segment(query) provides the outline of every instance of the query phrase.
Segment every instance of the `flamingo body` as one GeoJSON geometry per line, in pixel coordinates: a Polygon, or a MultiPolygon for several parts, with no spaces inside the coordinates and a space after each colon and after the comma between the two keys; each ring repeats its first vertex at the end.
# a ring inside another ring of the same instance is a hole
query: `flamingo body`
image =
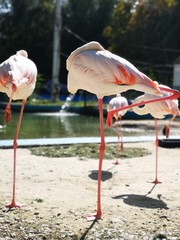
{"type": "Polygon", "coordinates": [[[95,42],[91,42],[73,51],[67,60],[68,80],[68,91],[75,94],[78,89],[82,89],[90,92],[96,94],[98,98],[102,98],[105,96],[116,94],[132,89],[145,92],[148,92],[152,94],[156,94],[160,93],[159,89],[156,83],[154,82],[144,74],[140,72],[137,68],[125,59],[111,53],[103,48],[99,43],[95,42]]]}
{"type": "MultiPolygon", "coordinates": [[[[128,106],[128,102],[126,98],[122,96],[120,95],[122,94],[117,94],[117,96],[111,99],[108,105],[107,106],[107,111],[113,110],[119,108],[121,108],[125,106],[128,106]]],[[[125,115],[128,110],[129,109],[125,109],[125,110],[120,111],[114,114],[115,119],[118,120],[118,118],[124,115],[125,115]]]]}
{"type": "Polygon", "coordinates": [[[31,60],[27,58],[27,54],[25,50],[21,50],[2,63],[0,65],[0,91],[6,93],[10,99],[12,95],[12,100],[19,100],[26,99],[31,95],[34,90],[36,82],[37,70],[36,66],[31,60]]]}
{"type": "MultiPolygon", "coordinates": [[[[155,184],[161,183],[158,179],[158,136],[157,119],[162,119],[167,115],[171,115],[173,116],[169,123],[166,127],[166,137],[170,136],[169,135],[169,127],[170,123],[176,116],[180,114],[178,106],[178,100],[176,99],[172,99],[168,100],[163,100],[158,102],[154,102],[140,106],[133,107],[133,111],[139,115],[150,114],[154,117],[155,121],[156,139],[156,171],[155,180],[152,182],[155,184]]],[[[147,101],[158,98],[157,97],[157,96],[151,94],[145,93],[145,94],[136,98],[134,102],[135,104],[138,103],[147,101]]],[[[161,87],[165,90],[162,91],[162,97],[167,97],[172,95],[172,93],[164,91],[167,89],[171,89],[169,87],[161,85],[159,85],[160,89],[161,87]]]]}
{"type": "Polygon", "coordinates": [[[71,53],[67,60],[66,65],[68,72],[68,76],[67,80],[68,90],[70,93],[75,94],[79,88],[95,94],[97,96],[99,105],[100,133],[101,140],[99,152],[98,182],[97,199],[97,213],[89,217],[89,220],[100,219],[102,215],[101,206],[101,179],[102,165],[104,154],[105,146],[104,129],[102,99],[103,97],[120,93],[128,90],[133,89],[146,92],[153,94],[160,94],[160,91],[158,85],[145,75],[142,73],[129,62],[123,58],[113,54],[106,50],[97,42],[89,42],[71,53]]]}
{"type": "Polygon", "coordinates": [[[6,93],[9,98],[9,101],[6,107],[5,112],[5,116],[7,124],[11,119],[11,111],[10,104],[12,100],[22,100],[22,105],[16,130],[13,143],[14,152],[13,183],[13,193],[12,202],[5,207],[11,208],[16,207],[20,207],[20,205],[16,203],[15,197],[16,183],[16,157],[17,141],[19,133],[23,112],[26,100],[32,93],[35,87],[37,74],[37,69],[35,64],[29,59],[28,60],[28,56],[27,51],[21,50],[14,55],[7,59],[7,60],[0,64],[0,91],[6,93]]]}
{"type": "MultiPolygon", "coordinates": [[[[169,114],[174,116],[179,115],[178,101],[177,99],[173,99],[171,100],[167,100],[146,104],[142,107],[139,106],[133,107],[133,111],[138,114],[141,115],[147,114],[150,113],[154,118],[163,119],[166,115],[170,115],[169,114]]],[[[142,102],[156,98],[158,98],[157,95],[153,95],[148,93],[145,93],[145,94],[135,99],[134,103],[142,102]]],[[[169,96],[172,95],[168,92],[162,91],[162,96],[169,96]]],[[[164,88],[171,89],[166,86],[163,86],[164,88]]],[[[163,85],[159,85],[161,86],[163,85]]]]}
{"type": "MultiPolygon", "coordinates": [[[[128,110],[129,109],[126,109],[115,113],[114,116],[114,117],[116,121],[116,130],[118,138],[117,153],[117,158],[114,164],[118,165],[119,164],[118,157],[118,152],[120,151],[122,152],[124,148],[123,145],[123,136],[121,128],[122,126],[121,119],[123,115],[125,115],[128,110]],[[119,129],[118,127],[119,124],[119,129]]],[[[107,111],[114,110],[118,108],[120,108],[120,109],[126,106],[128,106],[128,102],[126,98],[122,96],[120,95],[122,94],[117,94],[117,96],[111,99],[108,105],[107,106],[107,111]]]]}

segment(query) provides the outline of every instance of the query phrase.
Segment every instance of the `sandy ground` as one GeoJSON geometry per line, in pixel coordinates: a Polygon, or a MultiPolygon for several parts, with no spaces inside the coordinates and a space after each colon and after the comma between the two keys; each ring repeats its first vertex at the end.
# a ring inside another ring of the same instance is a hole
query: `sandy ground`
{"type": "MultiPolygon", "coordinates": [[[[97,223],[103,227],[107,227],[109,223],[117,227],[135,235],[140,231],[148,232],[155,232],[160,231],[169,232],[173,239],[180,239],[180,212],[180,148],[173,149],[159,148],[159,166],[158,179],[163,183],[155,185],[151,183],[155,178],[155,144],[153,142],[143,143],[126,143],[123,147],[141,147],[146,148],[152,153],[144,157],[128,159],[121,159],[119,165],[112,165],[113,160],[104,160],[103,165],[102,198],[102,208],[103,214],[102,219],[97,223]]],[[[17,209],[12,212],[18,211],[19,217],[25,213],[32,213],[39,216],[39,219],[52,219],[53,215],[60,222],[67,224],[69,229],[81,235],[81,240],[84,231],[91,225],[82,217],[94,212],[96,208],[97,174],[98,160],[83,158],[49,158],[32,155],[29,149],[17,149],[17,174],[16,197],[17,202],[25,205],[19,210],[17,209]]],[[[0,218],[6,213],[4,205],[11,202],[12,192],[12,177],[13,155],[12,149],[0,149],[0,201],[1,211],[0,218]]],[[[12,214],[11,210],[8,214],[12,214]]]]}

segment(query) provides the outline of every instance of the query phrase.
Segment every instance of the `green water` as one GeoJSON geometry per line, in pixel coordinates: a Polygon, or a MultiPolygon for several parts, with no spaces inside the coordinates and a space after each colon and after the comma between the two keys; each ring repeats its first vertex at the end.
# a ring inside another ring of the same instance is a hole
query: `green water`
{"type": "MultiPolygon", "coordinates": [[[[71,114],[65,113],[48,113],[50,114],[44,113],[24,113],[20,130],[19,138],[23,139],[44,138],[53,138],[76,137],[99,137],[99,117],[80,115],[71,114]]],[[[15,112],[12,112],[12,117],[11,122],[7,125],[4,118],[4,113],[3,110],[0,114],[0,125],[4,126],[0,130],[0,140],[9,139],[13,139],[15,134],[19,113],[15,112]]],[[[148,135],[150,132],[144,129],[141,132],[135,125],[132,129],[132,126],[127,126],[123,125],[123,120],[122,122],[123,127],[122,130],[123,136],[148,135]]],[[[117,136],[116,127],[107,128],[105,124],[105,118],[104,121],[105,136],[117,136]]]]}
{"type": "MultiPolygon", "coordinates": [[[[79,115],[60,114],[58,113],[44,114],[24,113],[20,130],[19,138],[23,139],[34,138],[53,138],[76,137],[84,137],[99,136],[99,118],[95,117],[79,115]]],[[[18,120],[19,114],[15,112],[12,113],[12,118],[10,124],[6,125],[3,111],[0,114],[0,125],[4,126],[0,131],[0,139],[13,139],[18,120]]],[[[114,129],[105,129],[105,134],[108,136],[114,136],[114,129]]]]}

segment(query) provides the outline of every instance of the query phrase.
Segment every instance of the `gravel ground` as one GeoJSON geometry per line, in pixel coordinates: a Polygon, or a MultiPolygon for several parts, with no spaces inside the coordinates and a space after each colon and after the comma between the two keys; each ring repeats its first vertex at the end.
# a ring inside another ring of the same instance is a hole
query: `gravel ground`
{"type": "Polygon", "coordinates": [[[120,216],[111,217],[107,219],[103,219],[95,222],[86,222],[86,228],[79,223],[79,214],[83,214],[82,209],[77,215],[74,211],[69,211],[66,216],[59,213],[55,215],[50,211],[48,215],[44,216],[40,211],[37,203],[32,203],[30,207],[22,209],[17,209],[8,211],[1,205],[0,224],[0,240],[18,239],[19,240],[44,240],[49,239],[80,240],[84,239],[89,240],[109,239],[116,240],[120,239],[125,240],[132,240],[130,239],[139,240],[141,239],[146,240],[158,240],[163,239],[176,240],[180,240],[180,229],[177,223],[177,212],[172,210],[162,210],[158,209],[156,213],[150,211],[146,212],[141,208],[141,213],[133,214],[132,212],[132,218],[130,222],[128,218],[120,216]],[[143,217],[139,223],[139,217],[143,217]],[[74,226],[71,224],[73,219],[74,226]],[[69,219],[70,224],[67,223],[69,219]],[[144,214],[147,215],[145,218],[144,214]]]}
{"type": "Polygon", "coordinates": [[[103,215],[101,220],[94,222],[89,222],[83,217],[90,212],[94,212],[96,208],[96,200],[97,182],[92,173],[97,169],[98,163],[97,159],[88,159],[75,157],[71,158],[50,158],[32,155],[29,149],[18,149],[17,154],[17,192],[16,190],[17,202],[26,203],[22,208],[9,210],[4,207],[10,201],[12,192],[12,149],[1,150],[0,157],[0,240],[6,240],[10,239],[21,240],[54,240],[58,239],[71,240],[102,240],[106,239],[117,240],[160,240],[164,239],[171,240],[180,240],[180,189],[179,185],[180,179],[180,160],[179,162],[180,149],[171,149],[159,148],[159,170],[158,177],[162,183],[155,186],[151,183],[154,178],[155,154],[155,147],[154,143],[128,143],[123,147],[136,147],[147,148],[152,154],[146,156],[128,159],[121,159],[120,165],[112,165],[113,159],[103,161],[103,168],[105,177],[102,183],[102,207],[103,215]]]}

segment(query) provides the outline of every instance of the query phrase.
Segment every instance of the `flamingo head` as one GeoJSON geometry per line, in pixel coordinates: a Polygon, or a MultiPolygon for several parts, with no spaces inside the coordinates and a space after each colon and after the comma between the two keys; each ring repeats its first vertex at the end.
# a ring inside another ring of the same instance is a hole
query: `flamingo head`
{"type": "Polygon", "coordinates": [[[22,56],[26,58],[28,58],[28,55],[26,51],[24,50],[20,50],[15,53],[19,56],[22,56]]]}

